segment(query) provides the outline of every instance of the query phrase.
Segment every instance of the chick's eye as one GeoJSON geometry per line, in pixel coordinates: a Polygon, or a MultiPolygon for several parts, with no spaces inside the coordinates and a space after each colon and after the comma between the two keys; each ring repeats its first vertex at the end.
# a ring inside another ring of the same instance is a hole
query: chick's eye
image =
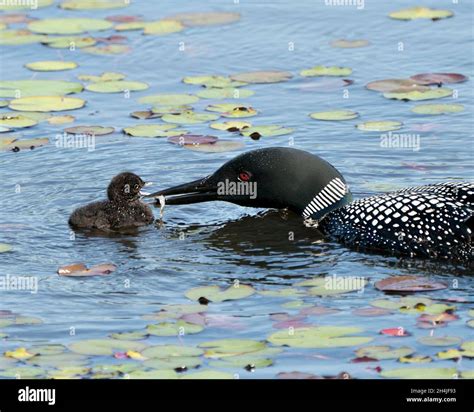
{"type": "Polygon", "coordinates": [[[240,172],[238,176],[238,178],[239,180],[244,182],[249,181],[251,176],[250,173],[246,172],[240,172]]]}
{"type": "Polygon", "coordinates": [[[137,184],[135,184],[134,188],[137,189],[139,189],[139,185],[137,184]]]}

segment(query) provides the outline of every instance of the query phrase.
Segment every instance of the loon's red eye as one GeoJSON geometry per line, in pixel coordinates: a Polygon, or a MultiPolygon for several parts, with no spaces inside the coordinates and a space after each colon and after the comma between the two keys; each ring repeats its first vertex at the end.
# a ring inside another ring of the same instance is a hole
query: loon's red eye
{"type": "Polygon", "coordinates": [[[238,179],[241,181],[246,182],[250,180],[250,173],[246,172],[240,172],[238,176],[238,179]]]}

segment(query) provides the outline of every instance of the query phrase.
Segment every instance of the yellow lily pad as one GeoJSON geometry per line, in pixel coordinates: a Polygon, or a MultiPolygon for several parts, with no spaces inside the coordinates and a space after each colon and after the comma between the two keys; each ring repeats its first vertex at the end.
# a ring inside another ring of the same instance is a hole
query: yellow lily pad
{"type": "MultiPolygon", "coordinates": [[[[14,248],[11,245],[3,243],[0,243],[0,253],[2,253],[7,252],[12,250],[14,248]]],[[[1,139],[0,141],[1,143],[1,139]]]]}
{"type": "Polygon", "coordinates": [[[161,117],[162,120],[168,123],[183,124],[189,124],[204,123],[210,121],[214,121],[220,117],[217,115],[201,113],[197,113],[190,111],[192,112],[185,112],[177,114],[166,114],[161,117]]]}
{"type": "Polygon", "coordinates": [[[81,108],[86,104],[85,100],[78,98],[59,96],[33,96],[29,97],[26,97],[10,100],[9,109],[23,111],[33,111],[44,112],[61,111],[72,110],[81,108]]]}
{"type": "Polygon", "coordinates": [[[85,32],[106,30],[112,28],[113,24],[107,20],[88,18],[54,18],[52,19],[34,20],[28,24],[28,29],[33,32],[43,34],[80,34],[85,32]]]}
{"type": "Polygon", "coordinates": [[[47,46],[52,48],[67,49],[80,49],[93,46],[98,42],[94,38],[90,37],[72,36],[58,36],[56,37],[47,37],[43,40],[41,40],[41,43],[47,46]]]}
{"type": "Polygon", "coordinates": [[[24,128],[34,126],[38,122],[30,118],[12,113],[13,114],[6,114],[0,115],[0,126],[5,127],[20,128],[24,128]]]}
{"type": "Polygon", "coordinates": [[[12,351],[6,351],[5,354],[6,357],[13,358],[19,360],[23,360],[28,359],[36,355],[33,354],[28,352],[23,346],[12,351]]]}
{"type": "Polygon", "coordinates": [[[94,75],[79,75],[78,78],[83,81],[90,82],[100,82],[115,81],[119,81],[125,79],[125,75],[121,73],[111,72],[103,72],[100,76],[94,75]]]}
{"type": "Polygon", "coordinates": [[[210,124],[210,127],[214,129],[226,131],[233,132],[241,131],[252,126],[251,123],[239,121],[226,121],[228,122],[218,123],[214,123],[210,124]]]}
{"type": "Polygon", "coordinates": [[[224,89],[240,87],[246,85],[249,83],[238,81],[233,80],[229,77],[216,75],[206,75],[204,76],[188,76],[183,78],[183,82],[187,84],[198,85],[204,86],[207,88],[226,88],[224,89]]]}
{"type": "Polygon", "coordinates": [[[47,119],[48,123],[52,125],[58,125],[70,123],[75,121],[75,117],[71,115],[61,115],[57,116],[53,116],[47,119]]]}
{"type": "Polygon", "coordinates": [[[148,104],[168,106],[179,106],[191,104],[195,103],[199,101],[199,97],[189,94],[157,94],[143,97],[137,100],[138,102],[144,104],[148,104]]]}
{"type": "Polygon", "coordinates": [[[359,115],[358,113],[350,110],[333,110],[329,111],[310,113],[310,117],[316,120],[331,121],[337,121],[350,120],[358,117],[359,115]]]}
{"type": "Polygon", "coordinates": [[[387,92],[382,95],[386,98],[391,99],[410,101],[415,101],[437,99],[452,96],[454,90],[447,88],[434,88],[436,89],[422,90],[418,90],[403,92],[387,92]]]}
{"type": "Polygon", "coordinates": [[[252,72],[248,72],[231,75],[230,78],[233,80],[246,83],[258,84],[259,83],[275,83],[282,82],[290,80],[293,76],[291,73],[283,71],[256,71],[252,72]]]}
{"type": "Polygon", "coordinates": [[[174,15],[169,17],[169,19],[177,20],[186,26],[190,27],[194,27],[207,26],[228,24],[240,20],[240,14],[232,12],[192,12],[190,13],[182,13],[174,15]]]}
{"type": "Polygon", "coordinates": [[[35,34],[27,30],[5,30],[0,32],[0,45],[22,45],[26,44],[39,43],[47,40],[47,36],[43,35],[35,34]]]}
{"type": "Polygon", "coordinates": [[[179,21],[175,20],[160,20],[154,22],[146,23],[144,27],[144,34],[149,35],[164,35],[179,32],[183,30],[184,26],[179,21]]]}
{"type": "Polygon", "coordinates": [[[267,125],[263,126],[255,126],[245,129],[241,131],[241,135],[250,137],[253,139],[257,139],[261,137],[279,136],[288,134],[293,133],[294,129],[277,125],[267,125]]]}
{"type": "Polygon", "coordinates": [[[0,137],[0,150],[5,151],[12,151],[17,152],[21,150],[32,149],[43,146],[49,143],[49,138],[20,139],[16,138],[18,137],[12,136],[7,137],[0,137]]]}
{"type": "Polygon", "coordinates": [[[400,129],[403,125],[403,123],[396,121],[369,121],[356,125],[357,129],[364,131],[374,131],[379,132],[392,131],[400,129]]]}
{"type": "Polygon", "coordinates": [[[231,99],[248,98],[256,93],[252,90],[246,89],[242,89],[230,87],[231,88],[207,88],[199,91],[195,94],[201,98],[212,99],[231,99]]]}
{"type": "Polygon", "coordinates": [[[61,71],[74,69],[78,67],[77,63],[70,61],[36,61],[38,62],[33,62],[25,64],[25,67],[33,71],[61,71]]]}
{"type": "Polygon", "coordinates": [[[176,323],[166,322],[156,324],[148,325],[146,329],[150,335],[161,336],[175,336],[182,335],[195,334],[200,332],[204,329],[202,326],[190,323],[180,320],[179,319],[176,323]]]}
{"type": "Polygon", "coordinates": [[[131,127],[124,128],[123,130],[125,134],[136,137],[164,137],[177,136],[188,133],[186,132],[188,131],[175,129],[178,126],[174,124],[148,124],[144,125],[138,125],[131,127]]]}
{"type": "Polygon", "coordinates": [[[108,81],[100,81],[89,84],[84,88],[88,91],[100,93],[119,93],[127,91],[140,91],[148,89],[149,85],[146,83],[134,81],[118,80],[112,80],[108,81]]]}
{"type": "Polygon", "coordinates": [[[301,70],[300,74],[305,77],[324,76],[347,76],[352,73],[352,69],[348,68],[333,66],[329,67],[320,65],[309,69],[301,70]]]}
{"type": "Polygon", "coordinates": [[[432,362],[433,359],[429,356],[425,356],[421,355],[414,356],[410,355],[411,356],[404,356],[399,358],[398,361],[401,363],[427,363],[432,362]]]}
{"type": "Polygon", "coordinates": [[[203,354],[205,352],[201,349],[189,346],[175,345],[158,345],[156,346],[149,347],[142,351],[142,355],[147,358],[163,358],[165,359],[173,357],[197,357],[203,354]]]}
{"type": "Polygon", "coordinates": [[[237,285],[233,285],[228,288],[223,290],[217,286],[213,286],[199,287],[188,290],[184,295],[189,299],[197,301],[202,297],[212,302],[220,302],[245,298],[250,296],[254,294],[255,290],[251,286],[239,284],[237,285]]]}
{"type": "Polygon", "coordinates": [[[34,96],[60,96],[80,92],[84,89],[81,83],[75,82],[52,80],[15,80],[13,81],[0,81],[0,97],[16,98],[34,96]]]}
{"type": "MultiPolygon", "coordinates": [[[[0,10],[6,11],[31,9],[33,3],[26,1],[5,1],[0,3],[0,10]]],[[[49,6],[53,4],[53,0],[35,0],[34,4],[36,8],[41,8],[49,6]]]]}
{"type": "Polygon", "coordinates": [[[416,114],[431,115],[436,115],[452,113],[457,113],[461,112],[465,110],[464,106],[460,104],[423,104],[415,106],[410,110],[416,114]]]}
{"type": "Polygon", "coordinates": [[[365,40],[361,39],[357,40],[337,39],[339,40],[335,40],[330,43],[331,46],[337,48],[356,48],[365,47],[369,45],[370,44],[368,40],[365,40]]]}
{"type": "Polygon", "coordinates": [[[68,10],[103,10],[110,9],[123,8],[129,6],[130,2],[126,0],[68,0],[64,1],[60,4],[60,8],[68,10]]]}
{"type": "Polygon", "coordinates": [[[400,20],[408,20],[425,19],[438,20],[444,18],[453,17],[454,13],[448,10],[432,9],[425,7],[414,7],[392,12],[389,15],[390,18],[400,20]]]}

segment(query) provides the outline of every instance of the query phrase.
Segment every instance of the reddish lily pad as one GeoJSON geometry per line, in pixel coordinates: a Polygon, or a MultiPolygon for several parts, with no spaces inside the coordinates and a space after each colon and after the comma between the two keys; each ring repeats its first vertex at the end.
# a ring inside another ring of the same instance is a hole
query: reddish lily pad
{"type": "Polygon", "coordinates": [[[402,337],[406,337],[411,335],[410,333],[406,331],[403,327],[397,327],[395,328],[387,328],[380,331],[380,334],[391,336],[402,337]]]}
{"type": "Polygon", "coordinates": [[[441,85],[447,83],[458,83],[467,81],[468,77],[464,75],[456,73],[424,73],[418,74],[409,77],[420,84],[427,85],[441,85]]]}
{"type": "Polygon", "coordinates": [[[396,293],[399,292],[407,293],[422,292],[440,290],[448,288],[447,284],[443,282],[435,281],[429,279],[425,277],[417,276],[397,276],[386,278],[375,283],[375,288],[385,292],[392,292],[396,293]]]}
{"type": "Polygon", "coordinates": [[[216,153],[232,151],[240,149],[245,146],[243,142],[237,141],[223,140],[219,140],[211,144],[189,145],[184,145],[183,147],[190,150],[203,152],[216,153]]]}
{"type": "Polygon", "coordinates": [[[101,264],[93,266],[89,269],[82,263],[77,263],[60,267],[57,272],[60,276],[75,277],[82,277],[100,275],[106,275],[111,273],[116,270],[116,266],[110,263],[106,264],[101,264]]]}
{"type": "Polygon", "coordinates": [[[230,78],[236,81],[255,84],[262,83],[275,83],[287,81],[293,77],[291,73],[283,71],[257,71],[253,72],[248,72],[231,75],[230,78]]]}
{"type": "Polygon", "coordinates": [[[64,131],[69,134],[78,135],[85,135],[96,136],[107,135],[112,133],[116,130],[112,127],[94,126],[77,126],[68,128],[64,129],[64,131]]]}
{"type": "Polygon", "coordinates": [[[196,145],[215,143],[218,139],[217,137],[208,135],[196,135],[184,134],[186,135],[168,137],[168,142],[179,145],[196,145]]]}
{"type": "Polygon", "coordinates": [[[429,90],[429,87],[425,86],[419,82],[412,78],[408,79],[389,79],[372,81],[366,85],[366,89],[382,92],[404,92],[416,90],[420,91],[429,90]]]}

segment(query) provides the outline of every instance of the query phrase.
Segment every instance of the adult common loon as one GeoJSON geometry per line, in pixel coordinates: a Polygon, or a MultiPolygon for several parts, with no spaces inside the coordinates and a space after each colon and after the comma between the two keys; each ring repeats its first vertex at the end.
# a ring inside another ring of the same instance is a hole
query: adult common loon
{"type": "Polygon", "coordinates": [[[201,179],[153,193],[149,197],[165,197],[165,203],[177,205],[219,200],[245,206],[264,208],[287,208],[301,215],[307,224],[317,226],[323,233],[352,248],[413,257],[424,257],[465,262],[471,262],[473,258],[472,235],[474,228],[474,183],[450,182],[414,187],[353,201],[351,192],[343,176],[330,164],[318,156],[294,148],[274,147],[255,150],[241,154],[223,165],[213,174],[201,179]],[[253,183],[255,190],[241,190],[253,183]]]}
{"type": "Polygon", "coordinates": [[[153,213],[150,207],[146,204],[140,201],[140,191],[146,183],[137,175],[129,172],[123,172],[112,179],[108,187],[107,192],[108,200],[95,202],[86,205],[75,210],[71,215],[69,219],[70,227],[77,228],[97,229],[107,231],[130,227],[137,227],[146,225],[152,223],[154,219],[153,213]]]}

